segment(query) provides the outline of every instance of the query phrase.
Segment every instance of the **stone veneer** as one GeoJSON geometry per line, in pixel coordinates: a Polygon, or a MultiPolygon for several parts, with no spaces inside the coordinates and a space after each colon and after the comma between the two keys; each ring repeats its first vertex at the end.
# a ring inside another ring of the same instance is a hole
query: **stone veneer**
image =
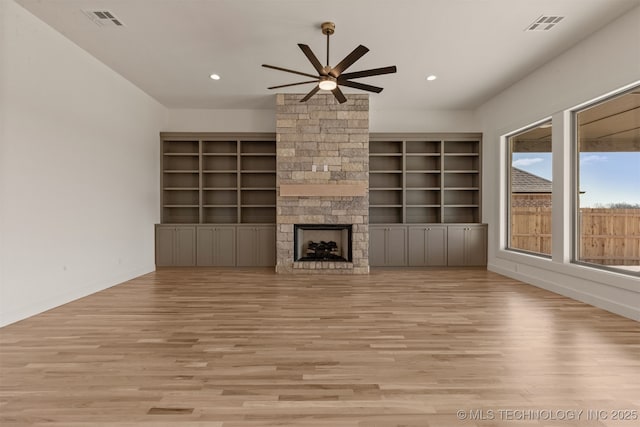
{"type": "Polygon", "coordinates": [[[367,94],[347,95],[348,102],[339,105],[332,94],[317,94],[305,103],[299,102],[303,95],[295,94],[277,94],[276,114],[277,172],[277,229],[276,233],[277,251],[276,272],[281,273],[308,273],[367,274],[369,270],[368,253],[369,248],[368,211],[369,206],[368,185],[369,157],[369,98],[367,94]],[[293,224],[353,224],[352,246],[353,262],[345,263],[317,261],[294,262],[293,224]],[[364,184],[367,189],[365,196],[351,197],[322,197],[318,196],[280,197],[281,184],[364,184]],[[317,172],[312,172],[313,164],[317,165],[317,172]],[[328,172],[323,171],[323,165],[328,165],[328,172]]]}

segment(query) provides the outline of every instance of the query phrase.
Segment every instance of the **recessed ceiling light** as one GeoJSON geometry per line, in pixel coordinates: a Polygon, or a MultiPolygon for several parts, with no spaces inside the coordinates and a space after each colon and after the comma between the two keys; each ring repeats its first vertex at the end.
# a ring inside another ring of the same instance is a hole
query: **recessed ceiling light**
{"type": "Polygon", "coordinates": [[[429,81],[432,81],[437,79],[437,76],[433,75],[429,75],[426,79],[429,81]]]}
{"type": "Polygon", "coordinates": [[[211,79],[216,80],[220,80],[220,76],[217,74],[211,74],[210,77],[211,79]]]}

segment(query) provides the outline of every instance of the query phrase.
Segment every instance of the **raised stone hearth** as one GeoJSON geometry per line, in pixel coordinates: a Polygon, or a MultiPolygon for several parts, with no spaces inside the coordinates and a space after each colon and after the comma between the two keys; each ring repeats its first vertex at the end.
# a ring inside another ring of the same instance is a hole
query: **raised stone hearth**
{"type": "Polygon", "coordinates": [[[348,101],[340,105],[331,94],[317,94],[304,104],[299,102],[303,95],[295,94],[278,94],[277,99],[276,119],[277,163],[277,259],[276,272],[281,273],[318,273],[365,274],[369,272],[368,252],[369,238],[368,226],[369,114],[369,95],[347,95],[348,101]],[[351,261],[320,260],[295,261],[294,224],[352,224],[351,261]],[[281,186],[285,187],[286,191],[281,192],[281,186]]]}

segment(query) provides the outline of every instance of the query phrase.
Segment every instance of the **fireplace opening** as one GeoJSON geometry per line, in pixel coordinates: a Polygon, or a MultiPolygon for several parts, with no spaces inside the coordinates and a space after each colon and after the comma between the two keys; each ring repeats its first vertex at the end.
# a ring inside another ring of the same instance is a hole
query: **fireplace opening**
{"type": "Polygon", "coordinates": [[[321,261],[344,262],[352,262],[352,225],[336,224],[294,224],[294,261],[321,261]]]}

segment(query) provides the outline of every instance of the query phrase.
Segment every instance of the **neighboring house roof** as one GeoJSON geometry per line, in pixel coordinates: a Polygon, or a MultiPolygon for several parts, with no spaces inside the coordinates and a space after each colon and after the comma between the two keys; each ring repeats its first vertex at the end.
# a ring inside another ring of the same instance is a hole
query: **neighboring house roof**
{"type": "Polygon", "coordinates": [[[511,189],[512,193],[552,193],[552,182],[546,179],[517,168],[512,166],[511,185],[511,189]]]}

